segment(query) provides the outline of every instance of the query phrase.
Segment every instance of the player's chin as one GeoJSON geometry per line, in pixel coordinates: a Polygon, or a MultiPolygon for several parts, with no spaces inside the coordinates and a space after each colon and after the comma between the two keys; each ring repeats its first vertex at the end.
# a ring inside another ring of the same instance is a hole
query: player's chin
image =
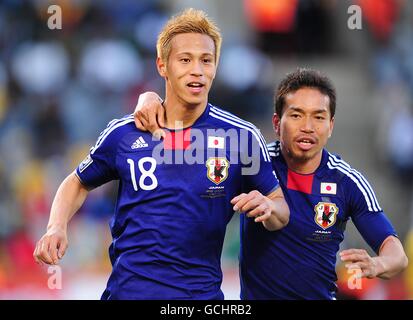
{"type": "Polygon", "coordinates": [[[311,157],[308,152],[300,151],[302,150],[298,150],[292,153],[294,159],[300,161],[300,162],[309,160],[311,157]]]}
{"type": "Polygon", "coordinates": [[[195,96],[188,96],[186,100],[187,105],[192,106],[198,106],[205,101],[205,97],[195,96]]]}
{"type": "Polygon", "coordinates": [[[294,158],[301,161],[307,161],[313,158],[314,158],[317,153],[317,151],[315,150],[309,150],[307,151],[299,150],[294,153],[294,158]]]}

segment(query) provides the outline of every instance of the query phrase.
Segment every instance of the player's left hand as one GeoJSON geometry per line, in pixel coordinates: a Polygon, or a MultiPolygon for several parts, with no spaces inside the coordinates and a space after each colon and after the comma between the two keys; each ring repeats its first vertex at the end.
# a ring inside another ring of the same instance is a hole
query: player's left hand
{"type": "Polygon", "coordinates": [[[349,269],[357,269],[361,270],[360,278],[364,278],[363,277],[371,279],[376,277],[378,274],[378,265],[377,260],[369,255],[366,250],[362,249],[348,249],[340,252],[340,257],[343,262],[347,262],[344,266],[349,269]]]}
{"type": "Polygon", "coordinates": [[[165,110],[162,105],[162,99],[154,92],[146,92],[139,95],[138,102],[135,108],[134,114],[134,118],[135,124],[137,128],[143,131],[150,131],[157,140],[160,140],[161,138],[165,138],[166,134],[164,130],[162,129],[165,125],[165,121],[164,116],[165,110]]]}
{"type": "Polygon", "coordinates": [[[271,217],[271,213],[273,209],[274,204],[272,200],[265,196],[258,191],[254,190],[247,194],[243,193],[235,197],[230,202],[234,205],[233,210],[237,212],[245,212],[248,217],[255,217],[254,222],[262,222],[267,220],[271,217]]]}

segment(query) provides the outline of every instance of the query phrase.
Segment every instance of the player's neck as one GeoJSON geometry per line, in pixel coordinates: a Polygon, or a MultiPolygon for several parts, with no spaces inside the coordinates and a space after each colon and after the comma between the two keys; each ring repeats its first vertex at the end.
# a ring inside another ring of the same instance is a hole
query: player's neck
{"type": "Polygon", "coordinates": [[[311,174],[315,172],[320,165],[322,158],[322,152],[320,152],[312,158],[310,159],[298,159],[293,157],[293,156],[283,149],[281,149],[281,151],[289,169],[290,169],[295,172],[301,174],[311,174]]]}
{"type": "Polygon", "coordinates": [[[176,97],[166,97],[164,102],[165,112],[165,123],[167,128],[173,129],[186,128],[192,126],[195,122],[202,114],[205,110],[207,103],[207,101],[201,103],[196,105],[190,105],[178,100],[176,97]]]}

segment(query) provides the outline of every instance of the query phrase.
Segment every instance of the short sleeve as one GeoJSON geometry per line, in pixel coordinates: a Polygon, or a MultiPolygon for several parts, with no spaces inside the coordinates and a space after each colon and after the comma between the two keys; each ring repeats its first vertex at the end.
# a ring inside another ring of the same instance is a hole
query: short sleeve
{"type": "Polygon", "coordinates": [[[116,154],[119,142],[123,134],[125,125],[133,121],[133,117],[129,116],[120,119],[111,120],[106,128],[99,136],[94,146],[90,150],[89,154],[79,165],[76,170],[76,173],[82,183],[87,187],[92,189],[110,181],[115,180],[119,178],[116,168],[116,154]]]}

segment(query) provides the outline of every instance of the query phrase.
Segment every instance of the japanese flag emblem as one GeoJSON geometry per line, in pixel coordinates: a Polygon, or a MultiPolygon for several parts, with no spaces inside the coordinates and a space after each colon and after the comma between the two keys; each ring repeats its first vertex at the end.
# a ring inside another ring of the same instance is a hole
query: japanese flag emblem
{"type": "Polygon", "coordinates": [[[225,139],[222,137],[212,136],[208,136],[208,148],[219,149],[224,149],[225,145],[225,139]]]}
{"type": "Polygon", "coordinates": [[[330,194],[335,195],[337,192],[337,184],[335,183],[321,182],[320,193],[325,194],[330,194]]]}

